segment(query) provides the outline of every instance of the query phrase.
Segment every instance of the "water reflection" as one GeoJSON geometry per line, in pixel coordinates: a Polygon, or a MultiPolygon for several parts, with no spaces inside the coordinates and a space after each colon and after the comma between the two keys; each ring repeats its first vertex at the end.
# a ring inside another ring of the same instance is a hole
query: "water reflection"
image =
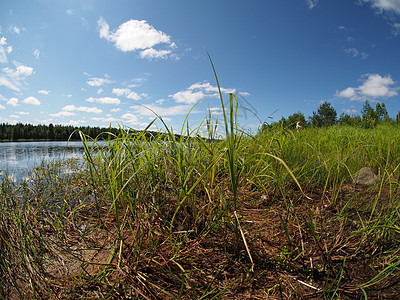
{"type": "Polygon", "coordinates": [[[79,158],[83,157],[84,150],[81,141],[63,142],[57,141],[55,142],[18,142],[0,143],[0,169],[4,175],[5,170],[12,176],[13,180],[20,181],[27,175],[29,170],[39,165],[43,162],[48,162],[62,159],[79,158]]]}

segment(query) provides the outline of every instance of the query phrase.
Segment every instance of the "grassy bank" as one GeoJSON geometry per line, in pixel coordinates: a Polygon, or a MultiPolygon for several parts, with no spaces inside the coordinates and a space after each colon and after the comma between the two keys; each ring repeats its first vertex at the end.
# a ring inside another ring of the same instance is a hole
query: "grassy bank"
{"type": "Polygon", "coordinates": [[[77,162],[69,161],[71,172],[61,175],[58,163],[34,169],[30,181],[17,186],[3,179],[0,194],[0,230],[1,244],[0,273],[2,298],[59,298],[68,299],[91,298],[184,299],[328,299],[392,298],[398,296],[400,272],[400,197],[399,192],[400,138],[397,126],[380,126],[369,130],[350,127],[311,128],[298,132],[285,129],[271,129],[254,136],[245,135],[236,121],[236,99],[231,93],[226,105],[221,101],[225,115],[219,123],[210,113],[197,128],[183,126],[178,138],[165,126],[166,133],[149,142],[145,132],[131,133],[122,129],[118,134],[101,134],[89,147],[89,137],[81,135],[86,151],[86,165],[83,169],[77,162]],[[379,176],[379,182],[371,186],[355,185],[353,179],[355,172],[367,165],[379,176]],[[106,147],[94,154],[96,140],[108,140],[106,147]]]}

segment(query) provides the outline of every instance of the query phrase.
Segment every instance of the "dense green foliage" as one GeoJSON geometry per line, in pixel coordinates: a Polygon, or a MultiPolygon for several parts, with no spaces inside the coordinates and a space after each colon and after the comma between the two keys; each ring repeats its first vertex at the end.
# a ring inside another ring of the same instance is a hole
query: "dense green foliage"
{"type": "Polygon", "coordinates": [[[18,123],[14,125],[6,123],[0,123],[0,141],[5,140],[9,141],[26,140],[80,140],[79,134],[76,132],[79,130],[90,136],[96,136],[103,132],[109,132],[114,133],[118,132],[118,129],[112,128],[88,127],[78,127],[70,126],[54,125],[50,123],[49,125],[38,125],[26,124],[18,123]]]}
{"type": "Polygon", "coordinates": [[[356,114],[351,116],[347,113],[342,113],[337,120],[337,113],[331,103],[326,101],[318,107],[317,111],[314,111],[312,116],[309,116],[307,122],[305,115],[299,111],[285,118],[283,116],[279,122],[271,125],[263,124],[262,130],[269,126],[287,128],[294,128],[297,121],[300,121],[303,127],[325,127],[337,124],[344,125],[356,126],[364,128],[373,128],[379,124],[384,122],[387,123],[399,123],[389,117],[386,107],[384,103],[376,103],[375,109],[371,106],[369,102],[365,101],[361,111],[361,115],[356,114]]]}

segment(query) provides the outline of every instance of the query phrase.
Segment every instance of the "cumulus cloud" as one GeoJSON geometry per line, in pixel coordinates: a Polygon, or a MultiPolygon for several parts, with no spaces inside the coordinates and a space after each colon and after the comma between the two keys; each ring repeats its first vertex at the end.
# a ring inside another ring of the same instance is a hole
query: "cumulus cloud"
{"type": "Polygon", "coordinates": [[[30,96],[21,101],[24,102],[22,103],[33,105],[39,105],[41,104],[39,100],[32,96],[30,96]]]}
{"type": "Polygon", "coordinates": [[[62,108],[62,111],[66,111],[70,112],[77,111],[90,113],[94,113],[98,114],[102,113],[102,110],[94,107],[87,107],[83,106],[77,107],[73,105],[67,105],[62,108]]]}
{"type": "Polygon", "coordinates": [[[116,94],[118,96],[124,96],[129,99],[135,100],[136,101],[141,99],[143,94],[141,95],[140,95],[135,92],[130,90],[131,89],[125,88],[113,88],[113,89],[112,93],[116,94]]]}
{"type": "Polygon", "coordinates": [[[108,123],[117,122],[120,120],[115,118],[109,117],[105,118],[99,117],[94,117],[96,118],[91,118],[91,120],[101,122],[106,122],[108,123]]]}
{"type": "Polygon", "coordinates": [[[4,37],[0,38],[0,45],[2,46],[7,45],[6,38],[3,36],[4,37]]]}
{"type": "MultiPolygon", "coordinates": [[[[199,82],[191,85],[187,90],[181,91],[169,96],[175,100],[175,102],[180,103],[193,104],[202,99],[206,97],[213,97],[218,96],[218,87],[211,85],[209,82],[205,81],[203,82],[199,82]]],[[[234,89],[229,89],[221,87],[221,93],[234,93],[237,91],[234,89]]]]}
{"type": "Polygon", "coordinates": [[[141,51],[140,56],[141,58],[152,59],[160,58],[164,59],[168,58],[172,51],[168,50],[158,50],[151,48],[141,51]]]}
{"type": "Polygon", "coordinates": [[[33,74],[33,68],[28,66],[25,66],[21,64],[16,67],[15,70],[8,68],[9,67],[3,68],[3,72],[7,74],[10,78],[15,78],[13,79],[19,80],[24,79],[24,78],[33,74]]]}
{"type": "Polygon", "coordinates": [[[123,52],[133,52],[137,51],[140,52],[140,57],[148,59],[161,58],[168,58],[172,53],[171,48],[175,48],[176,47],[175,43],[171,42],[171,37],[162,31],[156,29],[145,20],[138,20],[132,19],[122,24],[115,30],[111,32],[107,22],[101,17],[98,22],[100,37],[114,43],[117,49],[123,52]],[[171,49],[155,49],[154,47],[162,45],[164,44],[171,49]]]}
{"type": "Polygon", "coordinates": [[[112,93],[116,94],[118,96],[126,95],[129,94],[130,90],[131,89],[126,88],[122,89],[124,88],[113,88],[113,89],[112,93]]]}
{"type": "Polygon", "coordinates": [[[155,113],[158,115],[163,116],[161,117],[167,116],[186,115],[192,107],[191,105],[177,105],[170,107],[164,107],[153,105],[147,105],[145,106],[137,105],[130,107],[135,110],[133,111],[137,114],[141,116],[147,116],[147,117],[151,116],[155,117],[155,113]]]}
{"type": "Polygon", "coordinates": [[[120,117],[123,119],[125,119],[128,124],[132,125],[136,125],[140,124],[139,120],[137,116],[131,113],[127,113],[120,117]]]}
{"type": "Polygon", "coordinates": [[[201,99],[205,98],[206,95],[201,91],[193,92],[195,91],[189,90],[184,90],[186,91],[181,91],[169,96],[171,97],[178,103],[182,103],[193,104],[200,100],[201,99]]]}
{"type": "Polygon", "coordinates": [[[94,102],[104,104],[114,104],[118,105],[122,102],[117,98],[108,97],[96,98],[91,97],[85,100],[92,103],[94,102]]]}
{"type": "Polygon", "coordinates": [[[13,106],[14,106],[14,107],[18,105],[18,99],[16,98],[10,98],[7,102],[8,105],[13,106]]]}
{"type": "Polygon", "coordinates": [[[383,12],[391,12],[400,15],[400,1],[396,0],[360,0],[364,3],[368,3],[374,8],[378,10],[378,12],[382,13],[383,12]]]}
{"type": "Polygon", "coordinates": [[[336,95],[342,98],[346,98],[355,101],[374,100],[378,98],[388,98],[393,97],[398,95],[398,91],[400,87],[396,86],[392,78],[388,75],[383,77],[378,74],[364,74],[361,79],[362,83],[359,87],[349,87],[341,91],[337,91],[336,95]]]}
{"type": "Polygon", "coordinates": [[[93,77],[88,79],[87,84],[94,87],[98,87],[103,85],[106,84],[112,83],[112,82],[109,78],[109,76],[105,76],[105,78],[97,78],[93,77]]]}
{"type": "Polygon", "coordinates": [[[50,92],[51,91],[45,90],[39,90],[37,93],[45,95],[48,95],[50,92]]]}
{"type": "Polygon", "coordinates": [[[84,106],[77,107],[74,105],[67,105],[62,108],[61,112],[50,114],[50,116],[55,117],[68,117],[76,115],[75,111],[91,113],[99,114],[103,111],[97,108],[86,107],[84,106]]]}
{"type": "Polygon", "coordinates": [[[67,117],[71,116],[76,115],[75,113],[68,111],[62,111],[58,113],[49,114],[50,116],[55,117],[67,117]]]}
{"type": "Polygon", "coordinates": [[[6,107],[0,104],[0,109],[2,110],[6,109],[4,108],[6,107]]]}
{"type": "Polygon", "coordinates": [[[16,69],[12,69],[8,67],[2,69],[3,74],[7,75],[5,76],[1,76],[0,74],[0,86],[4,86],[10,89],[15,91],[20,92],[20,81],[22,81],[28,76],[32,75],[34,72],[32,67],[25,66],[21,64],[14,62],[14,65],[16,65],[16,69]]]}

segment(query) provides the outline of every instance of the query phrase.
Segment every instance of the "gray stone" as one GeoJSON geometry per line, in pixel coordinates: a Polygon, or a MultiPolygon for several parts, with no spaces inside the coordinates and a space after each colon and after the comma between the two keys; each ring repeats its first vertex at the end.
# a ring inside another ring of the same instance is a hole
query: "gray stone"
{"type": "Polygon", "coordinates": [[[371,169],[367,167],[364,167],[355,173],[354,177],[354,181],[356,184],[365,185],[373,185],[379,182],[379,180],[378,176],[374,174],[374,173],[371,169]]]}

